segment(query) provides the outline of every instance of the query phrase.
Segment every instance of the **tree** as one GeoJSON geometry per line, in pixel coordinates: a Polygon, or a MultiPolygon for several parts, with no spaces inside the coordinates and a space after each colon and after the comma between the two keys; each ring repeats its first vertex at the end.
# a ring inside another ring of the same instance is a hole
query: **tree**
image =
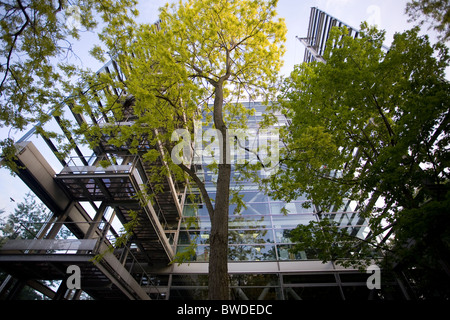
{"type": "Polygon", "coordinates": [[[0,145],[5,163],[14,170],[15,143],[14,132],[24,130],[30,125],[36,125],[40,133],[54,138],[56,134],[43,129],[44,125],[54,116],[60,115],[68,87],[73,79],[77,67],[76,54],[72,49],[73,43],[79,39],[82,32],[95,30],[98,21],[97,17],[101,16],[104,23],[137,14],[133,7],[137,1],[131,0],[99,1],[95,0],[66,0],[50,1],[28,0],[9,0],[0,2],[0,60],[0,128],[6,127],[10,131],[0,141],[0,145]]]}
{"type": "MultiPolygon", "coordinates": [[[[37,200],[35,195],[30,192],[25,195],[24,201],[17,203],[14,213],[9,214],[6,221],[0,221],[0,246],[10,239],[35,239],[42,227],[48,223],[48,219],[51,215],[51,213],[47,207],[41,202],[37,200]]],[[[17,297],[20,300],[42,300],[42,296],[35,290],[29,286],[25,286],[17,297]]],[[[58,239],[65,239],[72,233],[66,228],[62,228],[55,237],[58,239]]],[[[6,278],[7,274],[0,272],[0,280],[2,281],[6,278]]],[[[53,281],[48,281],[48,284],[52,285],[53,281]]],[[[0,209],[0,214],[3,212],[0,209]]]]}
{"type": "MultiPolygon", "coordinates": [[[[113,53],[120,72],[85,77],[92,91],[75,89],[74,96],[82,91],[84,99],[81,103],[74,101],[74,110],[89,116],[104,113],[112,114],[116,124],[102,126],[83,126],[79,132],[86,133],[87,140],[93,147],[107,135],[110,143],[117,147],[126,146],[131,153],[140,154],[147,163],[153,163],[160,159],[163,165],[153,166],[152,180],[165,179],[168,174],[175,174],[180,181],[188,178],[198,187],[211,219],[209,274],[209,299],[229,299],[229,290],[227,264],[228,254],[228,212],[230,197],[231,164],[227,157],[230,153],[229,128],[245,128],[245,118],[249,111],[239,105],[239,100],[258,97],[269,98],[274,91],[277,75],[282,63],[283,46],[286,30],[283,20],[275,20],[277,1],[236,0],[232,1],[191,0],[161,8],[158,24],[114,24],[105,29],[101,36],[108,50],[113,53]],[[204,184],[196,173],[188,155],[191,146],[188,142],[185,148],[176,141],[188,141],[193,131],[196,121],[212,122],[217,134],[217,140],[220,146],[219,159],[209,165],[211,170],[216,170],[218,177],[215,204],[211,201],[204,184]],[[98,109],[94,109],[89,102],[99,98],[101,94],[106,102],[98,109]],[[119,96],[101,93],[112,89],[119,91],[119,96]],[[142,144],[151,146],[143,151],[142,144]],[[117,125],[127,120],[127,125],[117,125]],[[181,135],[186,130],[191,134],[181,135]]],[[[102,49],[98,46],[94,51],[101,57],[102,49]]]]}
{"type": "MultiPolygon", "coordinates": [[[[414,263],[405,258],[420,248],[427,251],[427,261],[435,261],[430,269],[448,270],[449,236],[448,222],[449,170],[449,84],[445,77],[445,69],[449,63],[448,50],[441,43],[431,47],[427,36],[418,36],[418,27],[395,36],[391,47],[387,53],[382,48],[384,33],[363,24],[360,38],[352,39],[345,28],[332,30],[324,57],[327,63],[299,64],[285,82],[278,105],[293,121],[283,138],[286,146],[280,153],[282,170],[264,181],[275,197],[291,200],[304,193],[319,209],[319,216],[326,218],[329,212],[336,211],[348,198],[354,201],[361,216],[368,219],[371,231],[366,239],[358,239],[343,230],[324,221],[300,227],[294,233],[295,239],[320,251],[322,260],[350,259],[354,262],[370,263],[373,251],[382,248],[392,266],[402,262],[409,268],[426,266],[425,258],[419,263],[422,256],[416,256],[414,263]]],[[[300,242],[296,250],[303,249],[300,242]]]]}
{"type": "Polygon", "coordinates": [[[413,0],[407,4],[406,8],[406,12],[410,17],[410,21],[418,21],[419,25],[423,25],[425,22],[429,22],[432,28],[440,33],[440,40],[444,42],[450,39],[450,2],[447,0],[413,0]],[[426,18],[430,18],[433,20],[431,22],[426,18]]]}
{"type": "MultiPolygon", "coordinates": [[[[45,224],[50,215],[50,212],[43,203],[37,201],[35,195],[31,193],[27,193],[23,202],[19,202],[14,210],[14,213],[10,214],[6,220],[0,224],[0,228],[2,240],[13,239],[35,239],[40,230],[45,224]]],[[[67,229],[62,229],[57,236],[61,238],[66,238],[71,233],[67,229]]]]}

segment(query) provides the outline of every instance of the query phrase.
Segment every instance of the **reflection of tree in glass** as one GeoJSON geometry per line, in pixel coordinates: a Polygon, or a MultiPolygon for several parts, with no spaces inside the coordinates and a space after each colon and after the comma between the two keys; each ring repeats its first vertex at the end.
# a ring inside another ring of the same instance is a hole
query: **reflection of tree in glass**
{"type": "Polygon", "coordinates": [[[228,239],[229,239],[229,244],[243,244],[262,243],[271,242],[271,239],[264,240],[264,238],[267,234],[268,229],[265,229],[265,222],[264,224],[265,217],[261,216],[259,219],[247,218],[243,216],[233,216],[230,220],[230,227],[228,239]]]}
{"type": "Polygon", "coordinates": [[[197,255],[196,251],[198,243],[199,231],[195,231],[195,229],[199,229],[199,220],[197,216],[193,215],[188,217],[185,217],[181,226],[182,229],[186,229],[186,231],[180,231],[179,236],[178,244],[186,244],[189,246],[183,247],[178,247],[178,251],[173,259],[172,263],[176,263],[180,264],[184,262],[197,260],[197,255]]]}
{"type": "Polygon", "coordinates": [[[245,218],[242,216],[232,217],[233,225],[245,228],[245,230],[239,229],[230,229],[228,238],[229,248],[229,260],[264,260],[271,256],[275,257],[275,253],[274,248],[267,251],[265,246],[258,246],[254,244],[264,244],[273,242],[272,238],[268,233],[269,229],[261,229],[264,225],[264,221],[265,217],[263,216],[259,219],[253,219],[245,218]],[[273,254],[269,252],[272,250],[273,254]]]}
{"type": "Polygon", "coordinates": [[[300,250],[294,246],[296,240],[293,236],[293,232],[297,229],[284,229],[283,232],[283,237],[281,241],[290,244],[279,246],[279,254],[281,260],[289,260],[291,259],[296,260],[313,259],[317,259],[317,249],[310,247],[306,247],[300,250]]]}
{"type": "MultiPolygon", "coordinates": [[[[275,247],[264,245],[270,243],[274,243],[273,234],[271,229],[266,229],[268,226],[267,217],[261,216],[252,216],[232,215],[229,220],[230,229],[228,234],[229,252],[229,260],[276,260],[276,251],[275,247]]],[[[182,222],[178,243],[178,251],[175,263],[191,261],[207,261],[209,254],[209,224],[202,221],[208,217],[197,215],[198,206],[193,205],[185,210],[185,217],[182,222]]]]}

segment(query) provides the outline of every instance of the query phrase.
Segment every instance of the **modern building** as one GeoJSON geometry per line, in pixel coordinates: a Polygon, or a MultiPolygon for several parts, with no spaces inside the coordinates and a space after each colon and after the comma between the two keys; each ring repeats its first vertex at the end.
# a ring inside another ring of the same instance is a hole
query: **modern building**
{"type": "MultiPolygon", "coordinates": [[[[17,239],[8,241],[0,250],[0,269],[8,275],[0,285],[0,299],[14,299],[24,286],[29,286],[51,299],[78,299],[83,291],[94,299],[105,300],[128,299],[137,300],[160,299],[207,299],[210,220],[207,211],[196,187],[178,180],[169,172],[160,192],[153,192],[154,185],[149,174],[151,166],[165,166],[164,162],[147,163],[138,155],[132,155],[126,147],[116,147],[110,141],[112,137],[103,135],[99,146],[91,149],[83,145],[76,145],[71,157],[59,159],[57,145],[52,139],[34,135],[33,129],[17,143],[18,175],[51,211],[52,215],[33,240],[17,239]],[[133,226],[123,246],[112,251],[108,249],[121,234],[121,228],[133,226]],[[195,249],[188,263],[172,263],[176,254],[191,248],[195,249]],[[74,273],[68,266],[79,268],[81,284],[71,283],[74,273]],[[71,231],[72,236],[67,239],[55,238],[62,227],[71,231]],[[151,193],[154,198],[144,200],[136,196],[141,193],[151,193]],[[54,280],[54,285],[48,285],[44,280],[54,280]]],[[[249,181],[234,182],[232,188],[238,191],[245,203],[245,208],[237,212],[230,205],[229,226],[229,269],[231,293],[233,299],[289,300],[294,299],[369,299],[402,297],[402,288],[395,277],[383,274],[383,291],[369,290],[366,283],[370,274],[354,269],[341,267],[332,262],[322,263],[311,250],[294,254],[289,250],[292,245],[288,232],[297,226],[320,218],[313,202],[307,209],[302,204],[307,201],[304,197],[288,203],[274,200],[259,190],[257,185],[249,181]]],[[[307,60],[321,55],[330,28],[337,20],[313,7],[307,37],[307,60]]],[[[349,200],[347,205],[322,214],[330,217],[342,227],[351,229],[352,234],[364,237],[367,231],[366,221],[357,215],[349,200]]],[[[97,113],[88,119],[71,112],[71,105],[65,105],[65,119],[82,126],[83,122],[99,126],[114,124],[123,125],[134,120],[124,102],[124,113],[129,116],[119,124],[112,113],[97,113]]],[[[200,163],[195,165],[198,174],[202,176],[211,197],[215,195],[215,174],[200,163]]],[[[248,102],[245,106],[256,111],[249,119],[249,128],[257,128],[265,108],[260,102],[248,102]]],[[[50,125],[65,133],[68,141],[75,141],[65,127],[65,123],[56,115],[50,125]]],[[[98,72],[120,71],[112,59],[98,72]]],[[[277,114],[278,122],[275,127],[287,125],[288,121],[282,114],[277,114]]],[[[144,143],[136,148],[143,150],[157,147],[144,143]]]]}
{"type": "Polygon", "coordinates": [[[330,32],[333,27],[347,27],[349,31],[349,35],[353,37],[358,37],[359,33],[358,29],[354,28],[321,10],[312,6],[311,11],[308,29],[306,37],[296,37],[305,47],[304,62],[308,62],[317,61],[324,62],[323,56],[325,52],[326,45],[330,32]]]}
{"type": "MultiPolygon", "coordinates": [[[[296,37],[305,47],[304,62],[310,62],[314,61],[325,62],[323,57],[326,47],[330,32],[333,27],[347,27],[349,36],[356,38],[360,35],[359,29],[349,25],[323,11],[316,7],[312,7],[311,9],[308,29],[306,37],[296,37]]],[[[384,50],[388,51],[387,47],[383,45],[384,50]]]]}

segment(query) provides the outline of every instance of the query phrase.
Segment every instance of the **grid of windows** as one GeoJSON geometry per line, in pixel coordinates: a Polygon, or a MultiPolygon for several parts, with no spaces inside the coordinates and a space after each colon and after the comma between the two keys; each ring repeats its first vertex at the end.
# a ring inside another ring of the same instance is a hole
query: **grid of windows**
{"type": "MultiPolygon", "coordinates": [[[[311,11],[307,37],[303,39],[307,41],[308,46],[312,47],[319,56],[323,56],[325,52],[326,47],[326,43],[328,39],[331,29],[336,26],[339,27],[347,26],[350,36],[354,37],[358,37],[359,31],[356,29],[351,27],[339,20],[335,18],[315,7],[311,7],[311,11]]],[[[308,47],[305,50],[304,62],[311,62],[317,59],[308,47]]]]}
{"type": "MultiPolygon", "coordinates": [[[[288,252],[292,242],[289,237],[289,231],[293,229],[299,224],[307,224],[316,217],[312,208],[304,208],[303,204],[307,201],[303,199],[286,204],[282,202],[272,200],[266,195],[257,191],[241,191],[246,207],[239,212],[235,212],[236,205],[231,205],[229,211],[229,261],[259,261],[297,259],[306,259],[305,253],[294,256],[288,252]],[[280,211],[285,205],[289,212],[286,216],[280,211]]],[[[209,240],[210,220],[206,207],[201,204],[185,204],[183,218],[181,222],[178,243],[178,251],[186,250],[192,243],[196,243],[196,254],[192,257],[193,261],[208,261],[209,255],[209,240]]]]}
{"type": "MultiPolygon", "coordinates": [[[[363,300],[379,298],[374,291],[367,288],[366,283],[368,275],[364,273],[332,272],[334,273],[292,273],[288,274],[278,273],[266,274],[262,273],[248,274],[230,274],[230,292],[233,300],[324,300],[363,300]]],[[[173,275],[170,294],[170,300],[187,299],[197,299],[204,300],[208,298],[208,275],[202,274],[187,274],[183,275],[173,275]]],[[[393,274],[383,273],[383,298],[392,299],[402,299],[402,294],[397,285],[393,274]]]]}
{"type": "MultiPolygon", "coordinates": [[[[305,208],[306,199],[301,199],[288,203],[273,200],[259,191],[242,191],[246,204],[246,208],[237,213],[235,211],[236,205],[231,205],[229,212],[229,261],[260,261],[317,259],[313,250],[294,254],[290,252],[292,242],[289,232],[300,224],[306,225],[312,220],[317,220],[318,216],[314,212],[313,206],[305,208]],[[281,208],[288,209],[288,214],[282,213],[281,208]]],[[[209,258],[209,231],[211,226],[209,217],[206,207],[201,203],[195,204],[189,203],[184,206],[183,217],[181,221],[178,239],[178,252],[186,250],[194,243],[196,244],[195,253],[191,261],[207,262],[209,258]]],[[[336,212],[327,214],[329,218],[336,222],[343,228],[348,228],[351,235],[362,236],[367,226],[364,220],[359,217],[356,212],[336,212]]]]}
{"type": "MultiPolygon", "coordinates": [[[[305,198],[301,197],[289,203],[278,201],[259,191],[257,186],[253,182],[240,182],[231,182],[242,198],[246,206],[236,213],[237,205],[231,204],[229,208],[229,235],[228,239],[229,247],[229,261],[263,261],[316,259],[314,249],[296,253],[291,253],[292,242],[289,232],[300,224],[307,225],[310,221],[319,219],[315,212],[315,206],[305,198]]],[[[191,194],[195,197],[186,197],[182,218],[180,222],[177,246],[177,252],[183,252],[194,248],[196,253],[191,256],[192,261],[205,262],[209,261],[209,234],[211,225],[207,208],[202,202],[199,192],[194,189],[191,194]]],[[[331,213],[321,213],[328,216],[344,228],[352,228],[354,234],[362,233],[366,226],[364,220],[360,221],[356,212],[345,212],[340,211],[331,213]]],[[[205,165],[197,171],[205,183],[206,188],[211,199],[215,199],[215,182],[217,178],[205,165]]],[[[248,128],[257,129],[265,111],[265,107],[257,103],[248,103],[245,107],[255,109],[253,115],[248,117],[248,128]]],[[[288,121],[282,114],[276,114],[278,122],[274,127],[287,125],[288,121]]]]}

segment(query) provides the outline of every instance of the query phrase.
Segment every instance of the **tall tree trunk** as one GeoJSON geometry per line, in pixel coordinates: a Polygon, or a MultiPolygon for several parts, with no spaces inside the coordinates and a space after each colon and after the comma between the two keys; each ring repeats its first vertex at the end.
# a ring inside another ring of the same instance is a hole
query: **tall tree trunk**
{"type": "Polygon", "coordinates": [[[227,128],[223,120],[223,82],[230,75],[226,75],[219,80],[215,85],[214,116],[213,114],[215,128],[219,130],[221,134],[220,149],[220,162],[218,166],[218,175],[216,195],[214,212],[210,216],[211,223],[210,246],[209,271],[209,299],[214,300],[229,300],[228,259],[228,219],[231,170],[231,164],[228,162],[230,149],[229,142],[227,136],[227,128]]]}
{"type": "Polygon", "coordinates": [[[210,251],[209,266],[209,294],[208,298],[212,300],[225,300],[229,299],[229,284],[227,262],[228,264],[228,224],[229,192],[231,168],[231,164],[219,164],[219,174],[217,184],[217,189],[214,214],[211,218],[210,251]]]}
{"type": "Polygon", "coordinates": [[[215,88],[214,113],[213,115],[215,128],[222,134],[219,135],[220,151],[220,160],[218,166],[218,176],[216,193],[215,206],[213,206],[204,184],[199,178],[194,171],[182,164],[178,164],[182,169],[191,176],[199,188],[209,213],[211,223],[210,244],[208,295],[209,300],[226,300],[230,299],[228,272],[228,222],[229,204],[231,173],[231,165],[229,157],[230,153],[230,145],[227,135],[227,128],[223,120],[223,82],[229,77],[228,73],[217,82],[211,82],[215,88]]]}

